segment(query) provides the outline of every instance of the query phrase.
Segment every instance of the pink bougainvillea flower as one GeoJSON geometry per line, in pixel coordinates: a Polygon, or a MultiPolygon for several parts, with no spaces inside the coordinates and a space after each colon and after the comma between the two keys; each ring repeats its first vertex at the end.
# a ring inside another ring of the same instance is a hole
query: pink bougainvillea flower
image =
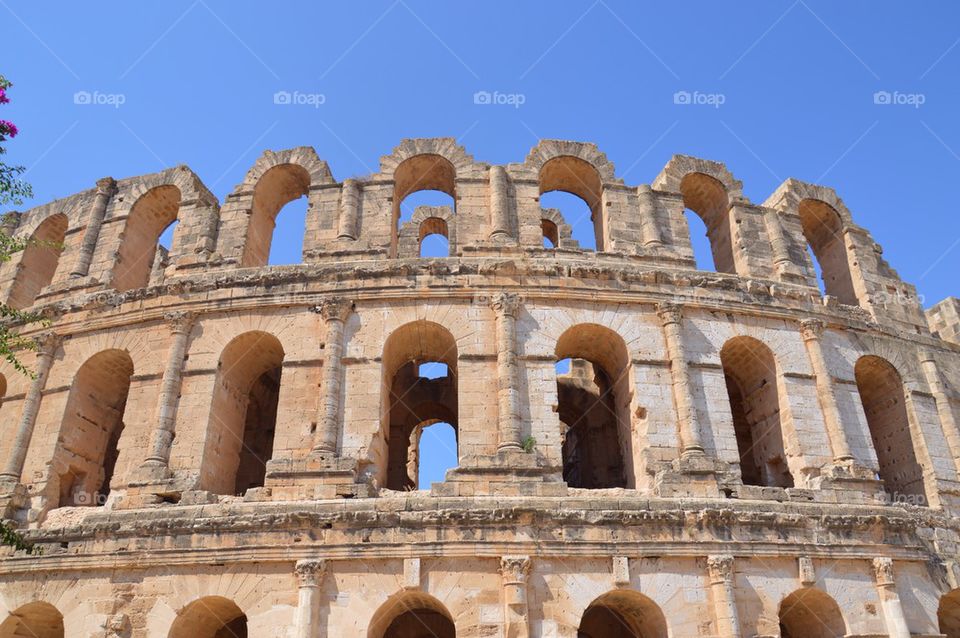
{"type": "Polygon", "coordinates": [[[6,120],[0,120],[0,129],[3,133],[8,134],[11,138],[16,136],[18,134],[18,130],[16,126],[11,122],[6,120]]]}
{"type": "Polygon", "coordinates": [[[0,104],[4,104],[9,103],[9,98],[6,96],[4,88],[0,87],[0,104]]]}

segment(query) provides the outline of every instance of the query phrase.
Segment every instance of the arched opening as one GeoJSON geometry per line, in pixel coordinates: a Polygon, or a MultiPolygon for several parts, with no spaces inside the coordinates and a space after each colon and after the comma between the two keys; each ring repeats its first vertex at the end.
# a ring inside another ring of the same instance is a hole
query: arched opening
{"type": "Polygon", "coordinates": [[[794,481],[788,465],[784,445],[782,422],[780,377],[774,355],[766,345],[751,337],[737,337],[725,342],[720,354],[740,459],[742,482],[747,485],[785,487],[794,487],[794,481]]]}
{"type": "Polygon", "coordinates": [[[64,624],[62,614],[51,604],[44,602],[33,602],[22,606],[9,613],[0,625],[0,638],[64,638],[64,624]]]}
{"type": "Polygon", "coordinates": [[[596,168],[582,159],[571,156],[560,156],[547,161],[540,170],[539,178],[540,196],[539,201],[541,208],[548,209],[552,208],[560,211],[566,223],[572,227],[572,237],[580,242],[581,247],[602,251],[605,247],[604,242],[605,232],[602,205],[603,187],[600,175],[596,168]]]}
{"type": "MultiPolygon", "coordinates": [[[[278,216],[282,209],[287,217],[287,205],[307,195],[310,187],[310,176],[307,170],[301,166],[293,164],[280,164],[269,169],[260,177],[254,189],[251,212],[247,228],[241,267],[257,267],[272,263],[299,263],[306,223],[300,223],[298,229],[285,224],[284,229],[290,231],[289,235],[285,233],[276,253],[271,250],[278,216]],[[285,252],[285,247],[296,250],[298,254],[285,252]],[[271,256],[279,261],[271,261],[271,256]]],[[[290,206],[290,224],[296,224],[305,213],[307,204],[301,203],[290,206]]]]}
{"type": "Polygon", "coordinates": [[[578,638],[668,638],[666,619],[661,610],[652,600],[636,591],[628,590],[616,590],[600,596],[589,605],[582,616],[577,635],[578,638]]]}
{"type": "Polygon", "coordinates": [[[546,219],[541,219],[541,227],[543,238],[543,247],[550,249],[556,248],[559,244],[559,233],[557,225],[553,221],[546,219]]]}
{"type": "MultiPolygon", "coordinates": [[[[113,286],[117,291],[122,292],[143,287],[148,285],[151,272],[157,260],[158,251],[162,253],[165,249],[160,246],[159,239],[166,229],[177,220],[181,197],[180,189],[172,185],[163,185],[151,189],[139,198],[133,206],[127,218],[113,271],[113,286]]],[[[175,237],[171,237],[171,245],[174,245],[175,237]]]]}
{"type": "Polygon", "coordinates": [[[796,591],[782,600],[779,610],[780,638],[841,638],[846,635],[846,627],[838,604],[827,594],[820,590],[812,588],[804,588],[796,591]]]}
{"type": "Polygon", "coordinates": [[[960,589],[954,589],[941,597],[938,609],[937,615],[939,626],[939,631],[948,638],[960,638],[960,589]]]}
{"type": "Polygon", "coordinates": [[[260,331],[250,331],[235,338],[224,348],[219,360],[213,394],[207,438],[201,470],[201,483],[204,488],[215,493],[241,495],[251,488],[264,486],[265,465],[272,455],[284,351],[276,337],[260,331]]]}
{"type": "Polygon", "coordinates": [[[890,498],[895,501],[903,501],[918,505],[927,505],[922,468],[918,462],[907,413],[904,386],[901,378],[894,366],[881,357],[866,355],[858,359],[854,369],[856,383],[879,465],[879,477],[883,482],[890,498]]]}
{"type": "Polygon", "coordinates": [[[381,436],[373,452],[381,473],[380,484],[392,490],[413,490],[420,483],[418,474],[424,463],[438,467],[449,464],[452,456],[454,468],[457,460],[456,439],[458,407],[457,392],[457,348],[455,340],[450,332],[437,323],[422,320],[403,325],[388,337],[384,346],[381,427],[381,436]],[[439,458],[429,457],[421,446],[423,429],[441,423],[448,424],[454,431],[453,453],[449,449],[439,458]]]}
{"type": "Polygon", "coordinates": [[[183,608],[177,615],[168,634],[168,638],[247,638],[247,618],[241,609],[231,600],[217,596],[207,596],[192,602],[183,608]]]}
{"type": "Polygon", "coordinates": [[[855,292],[844,239],[843,223],[839,214],[833,207],[819,200],[805,199],[800,202],[798,209],[802,230],[812,255],[812,262],[820,274],[823,290],[826,294],[834,296],[843,304],[855,306],[859,303],[855,292]]]}
{"type": "Polygon", "coordinates": [[[394,172],[393,221],[393,231],[391,245],[391,255],[396,257],[400,222],[409,221],[418,206],[450,206],[451,210],[456,211],[456,169],[445,157],[433,154],[416,155],[401,162],[394,172]]]}
{"type": "MultiPolygon", "coordinates": [[[[721,181],[702,173],[692,172],[683,177],[680,184],[680,189],[685,209],[694,212],[703,223],[713,259],[713,269],[717,272],[734,274],[736,272],[729,216],[730,205],[726,190],[721,181]]],[[[691,241],[695,248],[694,252],[697,259],[698,268],[702,268],[707,262],[696,250],[698,242],[693,239],[694,233],[691,228],[691,241]]]]}
{"type": "Polygon", "coordinates": [[[431,423],[423,423],[414,428],[407,457],[411,460],[409,471],[412,482],[421,490],[429,490],[432,484],[444,481],[447,471],[456,467],[458,463],[456,430],[449,423],[439,421],[431,423]]]}
{"type": "Polygon", "coordinates": [[[7,302],[10,307],[16,309],[24,309],[33,305],[42,290],[51,283],[57,269],[68,224],[67,216],[58,212],[45,219],[33,233],[23,253],[7,302]]]}
{"type": "Polygon", "coordinates": [[[367,633],[367,638],[456,638],[456,630],[451,614],[439,600],[423,592],[405,592],[391,597],[375,612],[367,633]]]}
{"type": "Polygon", "coordinates": [[[629,358],[624,340],[610,329],[596,324],[580,324],[566,330],[557,342],[555,355],[559,363],[557,377],[558,413],[563,429],[563,477],[570,487],[595,489],[633,486],[628,461],[631,457],[630,387],[629,358]],[[563,363],[569,358],[569,366],[563,363]]]}
{"type": "Polygon", "coordinates": [[[420,257],[446,257],[450,254],[447,222],[441,218],[432,217],[423,221],[420,226],[419,233],[420,248],[419,253],[420,257]]]}
{"type": "Polygon", "coordinates": [[[111,349],[96,354],[81,365],[73,380],[64,412],[54,467],[58,470],[58,507],[104,505],[108,496],[119,453],[119,442],[124,426],[124,414],[134,368],[132,360],[126,351],[111,349]]]}

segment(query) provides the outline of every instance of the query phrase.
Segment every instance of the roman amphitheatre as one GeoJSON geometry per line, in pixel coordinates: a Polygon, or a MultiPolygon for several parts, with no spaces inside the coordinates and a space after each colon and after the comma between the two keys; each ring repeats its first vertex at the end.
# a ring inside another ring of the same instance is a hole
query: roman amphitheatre
{"type": "Polygon", "coordinates": [[[850,212],[834,189],[789,178],[761,203],[744,197],[742,185],[721,163],[676,154],[649,184],[626,184],[595,144],[544,139],[520,162],[495,166],[476,160],[452,138],[404,140],[367,176],[338,180],[312,147],[265,152],[222,203],[186,165],[138,177],[99,179],[86,190],[9,218],[6,231],[37,241],[0,268],[0,300],[47,318],[22,328],[37,347],[20,352],[33,377],[0,367],[0,498],[5,516],[42,554],[4,549],[0,562],[0,638],[119,637],[154,638],[695,638],[960,637],[960,428],[960,301],[952,297],[924,310],[912,284],[902,281],[868,231],[870,211],[850,212]],[[428,489],[417,489],[419,437],[438,421],[456,431],[457,465],[428,489]],[[277,215],[289,202],[308,200],[301,264],[267,265],[277,215]],[[540,196],[556,190],[578,196],[590,210],[596,248],[581,247],[562,212],[541,206],[540,196]],[[697,270],[687,220],[692,214],[705,225],[716,271],[697,270]],[[451,203],[400,215],[404,198],[425,190],[446,192],[451,203]],[[449,256],[421,257],[425,238],[445,236],[449,256]],[[429,379],[420,373],[425,363],[442,364],[447,374],[429,379]],[[157,242],[177,222],[169,248],[157,242]]]}

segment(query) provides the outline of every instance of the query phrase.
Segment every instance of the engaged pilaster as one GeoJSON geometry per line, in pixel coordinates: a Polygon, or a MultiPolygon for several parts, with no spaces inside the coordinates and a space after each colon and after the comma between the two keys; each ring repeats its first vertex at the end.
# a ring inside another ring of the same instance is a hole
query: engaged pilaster
{"type": "Polygon", "coordinates": [[[356,240],[359,236],[359,226],[361,202],[361,190],[359,182],[355,179],[349,178],[344,180],[342,187],[338,224],[338,240],[356,240]]]}
{"type": "Polygon", "coordinates": [[[931,393],[934,397],[939,418],[954,458],[958,470],[960,470],[960,429],[954,416],[945,384],[933,354],[929,349],[924,348],[919,351],[919,358],[924,375],[931,393]]]}
{"type": "Polygon", "coordinates": [[[0,493],[11,493],[19,483],[34,429],[47,379],[56,353],[62,342],[62,337],[52,332],[45,332],[33,338],[37,352],[34,376],[24,400],[23,409],[13,444],[10,457],[0,478],[0,493]]]}
{"type": "Polygon", "coordinates": [[[118,191],[116,181],[109,176],[96,181],[97,190],[83,237],[79,256],[70,277],[84,277],[88,275],[93,256],[98,242],[101,229],[106,210],[111,199],[118,191]]]}
{"type": "Polygon", "coordinates": [[[819,401],[826,425],[831,447],[835,462],[839,464],[848,464],[853,458],[841,419],[831,375],[828,370],[823,349],[822,336],[826,327],[823,321],[816,319],[808,319],[801,322],[801,332],[814,373],[819,401]]]}
{"type": "Polygon", "coordinates": [[[739,638],[741,635],[735,597],[734,576],[735,558],[731,555],[712,555],[707,558],[707,562],[710,584],[714,594],[715,610],[718,626],[718,634],[723,638],[739,638]]]}
{"type": "Polygon", "coordinates": [[[893,563],[891,558],[880,557],[873,559],[873,565],[876,583],[886,623],[889,638],[910,638],[910,632],[905,617],[901,601],[895,585],[893,563]]]}
{"type": "Polygon", "coordinates": [[[500,563],[500,570],[502,581],[505,621],[505,638],[527,638],[529,634],[529,613],[527,599],[527,586],[531,565],[531,559],[527,556],[503,556],[500,563]]]}
{"type": "Polygon", "coordinates": [[[297,561],[294,570],[298,580],[298,603],[295,626],[297,638],[314,638],[319,635],[319,588],[326,570],[326,560],[309,559],[297,561]]]}
{"type": "Polygon", "coordinates": [[[317,430],[313,448],[313,452],[335,454],[338,448],[341,419],[340,411],[342,380],[342,360],[344,348],[344,328],[346,320],[353,308],[352,302],[342,298],[329,298],[314,309],[324,320],[326,331],[324,350],[325,354],[322,372],[322,383],[317,430]]]}
{"type": "Polygon", "coordinates": [[[508,177],[505,170],[502,166],[494,165],[489,168],[489,188],[491,219],[491,231],[489,236],[492,241],[506,242],[515,239],[512,232],[512,226],[510,217],[508,177]]]}
{"type": "Polygon", "coordinates": [[[157,410],[157,426],[152,435],[149,454],[141,467],[148,468],[152,478],[157,479],[167,478],[171,447],[175,434],[176,421],[182,384],[183,367],[190,335],[196,318],[193,312],[177,311],[164,314],[164,318],[170,329],[172,338],[166,366],[163,376],[157,410]]]}
{"type": "Polygon", "coordinates": [[[498,450],[521,450],[519,379],[517,364],[517,356],[516,321],[520,311],[521,302],[518,295],[511,293],[499,293],[492,298],[490,304],[496,315],[497,331],[496,338],[498,378],[498,450]]]}
{"type": "Polygon", "coordinates": [[[682,456],[704,456],[704,450],[698,417],[696,412],[682,330],[682,308],[679,304],[663,303],[658,306],[658,314],[661,320],[665,336],[671,371],[674,398],[678,413],[680,441],[682,456]]]}

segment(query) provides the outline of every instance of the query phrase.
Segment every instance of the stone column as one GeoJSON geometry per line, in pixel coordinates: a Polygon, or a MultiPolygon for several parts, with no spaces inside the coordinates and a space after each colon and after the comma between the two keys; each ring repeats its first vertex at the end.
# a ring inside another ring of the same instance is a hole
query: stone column
{"type": "Polygon", "coordinates": [[[650,185],[644,184],[637,187],[637,193],[639,209],[639,216],[642,226],[643,245],[646,247],[655,248],[663,245],[662,234],[658,223],[657,214],[657,205],[650,185]]]}
{"type": "Polygon", "coordinates": [[[722,638],[740,638],[741,634],[736,604],[734,582],[734,557],[730,555],[711,555],[707,560],[710,582],[715,603],[715,610],[718,626],[718,635],[722,638]]]}
{"type": "Polygon", "coordinates": [[[307,559],[297,561],[294,570],[298,580],[298,606],[296,611],[295,630],[295,638],[314,638],[319,636],[319,588],[326,569],[326,560],[307,559]]]}
{"type": "Polygon", "coordinates": [[[764,217],[765,226],[769,237],[772,253],[774,265],[781,274],[791,262],[787,239],[780,221],[779,213],[774,209],[766,209],[764,217]]]}
{"type": "Polygon", "coordinates": [[[168,466],[172,443],[175,435],[175,428],[182,383],[183,366],[187,351],[187,347],[195,318],[193,313],[185,311],[165,313],[164,318],[171,330],[172,339],[162,380],[157,410],[157,426],[152,434],[149,455],[141,466],[154,469],[161,475],[154,478],[165,478],[168,466]]]}
{"type": "Polygon", "coordinates": [[[337,453],[341,418],[340,410],[342,378],[343,374],[342,360],[344,349],[344,328],[346,319],[352,311],[352,303],[342,298],[333,297],[324,301],[314,309],[321,315],[325,323],[326,329],[322,375],[321,397],[318,418],[318,426],[314,443],[313,451],[319,453],[337,453]]]}
{"type": "Polygon", "coordinates": [[[698,416],[695,408],[687,358],[682,332],[682,308],[679,304],[661,303],[657,308],[663,326],[670,365],[673,387],[673,392],[678,414],[680,440],[682,456],[704,455],[704,450],[698,416]]]}
{"type": "Polygon", "coordinates": [[[801,322],[801,332],[815,376],[818,398],[824,418],[835,462],[843,464],[853,460],[853,458],[841,418],[833,382],[827,366],[823,349],[822,336],[826,326],[823,321],[816,319],[808,319],[801,322]]]}
{"type": "Polygon", "coordinates": [[[505,556],[501,558],[500,569],[502,580],[505,622],[505,638],[527,638],[529,634],[529,613],[527,599],[527,583],[531,566],[531,559],[527,556],[505,556]]]}
{"type": "Polygon", "coordinates": [[[3,491],[9,491],[5,488],[13,489],[20,481],[24,464],[34,429],[47,379],[54,360],[54,356],[62,341],[61,337],[51,332],[46,332],[34,338],[37,348],[36,368],[33,370],[34,376],[24,400],[22,413],[9,458],[3,472],[0,475],[0,483],[3,491]]]}
{"type": "Polygon", "coordinates": [[[931,393],[935,400],[938,414],[944,433],[959,469],[960,469],[960,430],[954,416],[945,385],[933,354],[929,349],[924,348],[919,351],[919,358],[923,372],[931,393]]]}
{"type": "Polygon", "coordinates": [[[498,293],[491,300],[490,304],[496,315],[496,333],[498,392],[498,450],[521,450],[519,378],[517,363],[517,353],[516,322],[520,308],[520,297],[513,293],[498,293]]]}
{"type": "Polygon", "coordinates": [[[97,191],[83,237],[79,256],[70,277],[83,277],[87,276],[98,241],[102,224],[109,201],[118,190],[115,180],[108,176],[97,181],[97,191]]]}
{"type": "Polygon", "coordinates": [[[873,558],[873,564],[878,591],[886,624],[888,636],[892,638],[910,638],[910,634],[894,579],[893,563],[891,558],[873,558]]]}
{"type": "Polygon", "coordinates": [[[491,218],[491,231],[489,236],[490,240],[508,241],[513,239],[512,226],[510,216],[508,178],[505,170],[502,166],[494,165],[489,168],[489,190],[491,218]]]}
{"type": "Polygon", "coordinates": [[[343,181],[340,203],[338,225],[338,240],[357,240],[359,235],[358,225],[360,217],[361,195],[360,183],[355,179],[349,178],[343,181]]]}

